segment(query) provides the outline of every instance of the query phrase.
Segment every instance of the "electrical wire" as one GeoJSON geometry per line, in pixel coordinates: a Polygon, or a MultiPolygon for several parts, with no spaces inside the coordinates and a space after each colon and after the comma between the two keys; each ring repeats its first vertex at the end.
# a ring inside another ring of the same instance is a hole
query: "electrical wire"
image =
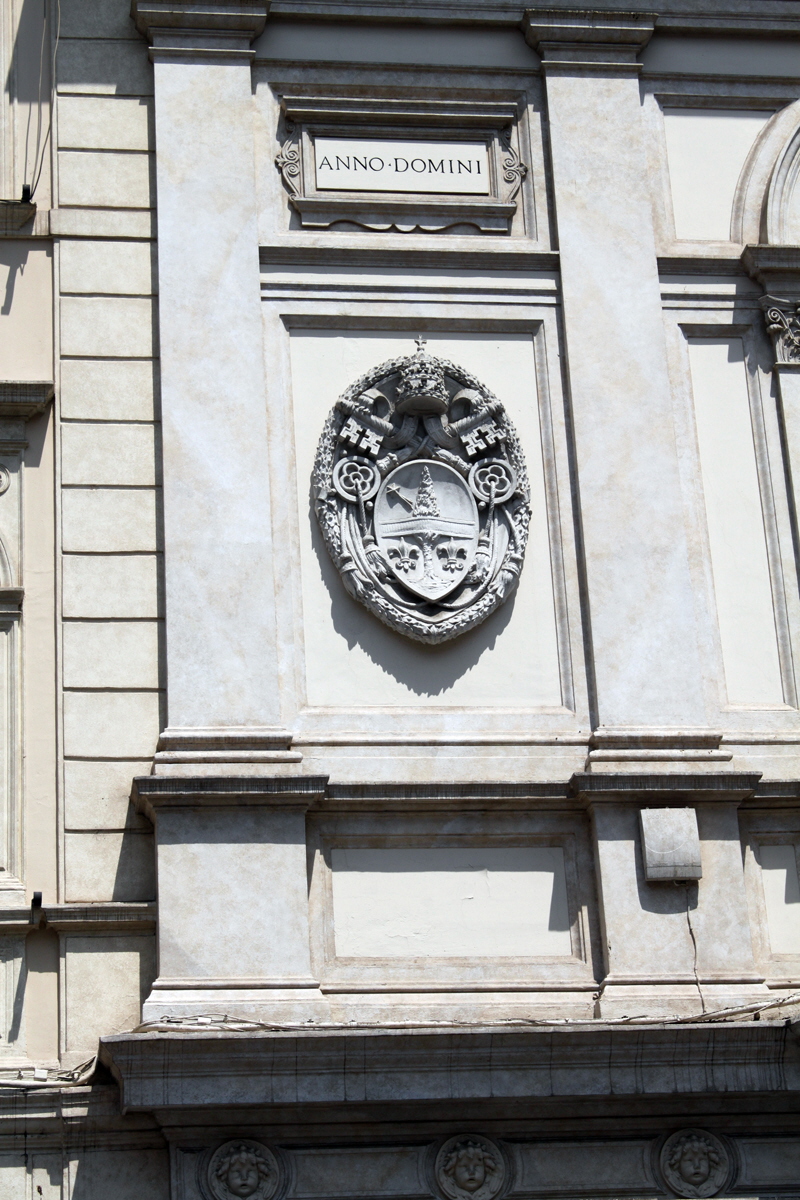
{"type": "Polygon", "coordinates": [[[94,1073],[97,1065],[97,1054],[71,1071],[57,1072],[52,1079],[45,1080],[10,1080],[0,1079],[0,1087],[29,1091],[33,1090],[40,1091],[44,1090],[57,1091],[85,1085],[94,1073]]]}
{"type": "MultiPolygon", "coordinates": [[[[42,122],[42,89],[45,45],[48,26],[48,11],[47,0],[43,0],[43,23],[40,47],[39,77],[37,91],[37,122],[36,145],[33,163],[33,177],[36,172],[41,146],[42,122]]],[[[27,165],[27,135],[26,137],[26,167],[27,165]]]]}
{"type": "MultiPolygon", "coordinates": [[[[669,1018],[643,1016],[611,1018],[606,1020],[573,1018],[551,1019],[507,1018],[497,1022],[440,1021],[389,1023],[370,1022],[336,1023],[266,1023],[222,1015],[200,1015],[193,1017],[177,1017],[163,1016],[157,1020],[142,1023],[131,1031],[132,1035],[167,1033],[227,1033],[246,1034],[259,1032],[321,1032],[356,1033],[361,1031],[446,1029],[492,1028],[498,1031],[511,1028],[578,1028],[585,1029],[628,1026],[669,1026],[695,1024],[723,1023],[739,1016],[755,1016],[765,1012],[800,1003],[800,990],[771,1001],[708,1011],[703,1014],[669,1018]]],[[[88,1084],[95,1071],[99,1059],[96,1055],[71,1071],[58,1073],[49,1081],[0,1079],[0,1087],[28,1091],[59,1091],[88,1084]]]]}
{"type": "Polygon", "coordinates": [[[163,1016],[157,1020],[142,1023],[130,1032],[137,1034],[168,1032],[227,1032],[240,1033],[263,1032],[357,1032],[361,1030],[379,1031],[391,1029],[490,1028],[588,1028],[653,1025],[666,1026],[703,1023],[724,1022],[738,1016],[754,1015],[793,1004],[800,1004],[800,990],[774,1000],[707,1011],[701,1014],[669,1017],[627,1016],[606,1019],[590,1018],[506,1018],[495,1022],[439,1021],[325,1023],[312,1022],[285,1024],[259,1022],[222,1015],[201,1015],[194,1017],[177,1017],[163,1016]]]}
{"type": "MultiPolygon", "coordinates": [[[[48,127],[41,148],[41,160],[36,169],[36,159],[34,163],[34,175],[31,186],[30,200],[33,201],[41,176],[48,144],[51,138],[56,89],[56,76],[57,54],[60,37],[61,17],[61,0],[55,0],[56,6],[56,33],[53,48],[51,71],[51,82],[48,127]]],[[[39,131],[41,127],[41,64],[44,58],[40,57],[40,71],[39,94],[40,116],[39,131]]],[[[39,155],[38,136],[37,132],[37,160],[39,155]]],[[[42,47],[44,43],[44,33],[42,47]]]]}

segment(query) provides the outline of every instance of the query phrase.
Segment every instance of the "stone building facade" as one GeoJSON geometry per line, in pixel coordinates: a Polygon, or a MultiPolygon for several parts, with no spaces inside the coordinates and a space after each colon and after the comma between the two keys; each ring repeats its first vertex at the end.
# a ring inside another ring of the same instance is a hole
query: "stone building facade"
{"type": "Polygon", "coordinates": [[[800,484],[800,11],[795,0],[634,0],[528,8],[493,0],[153,0],[4,0],[0,235],[0,957],[0,1199],[17,1200],[517,1200],[684,1197],[800,1197],[800,702],[800,484]]]}

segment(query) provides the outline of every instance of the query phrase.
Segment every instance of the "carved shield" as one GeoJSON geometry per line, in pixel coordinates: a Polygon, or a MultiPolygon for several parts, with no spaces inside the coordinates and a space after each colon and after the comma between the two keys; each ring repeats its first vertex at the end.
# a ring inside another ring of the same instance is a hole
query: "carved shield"
{"type": "Polygon", "coordinates": [[[424,339],[418,338],[417,352],[378,364],[350,386],[336,402],[324,426],[313,470],[314,509],[326,544],[347,591],[389,627],[427,645],[441,644],[476,627],[513,593],[522,568],[531,514],[526,467],[518,436],[502,404],[477,378],[455,363],[424,352],[424,339]]]}
{"type": "Polygon", "coordinates": [[[418,459],[395,468],[383,481],[375,501],[374,524],[376,541],[384,560],[397,579],[411,592],[423,599],[434,601],[441,599],[463,582],[474,562],[480,530],[477,506],[466,480],[454,469],[443,463],[418,459]]]}

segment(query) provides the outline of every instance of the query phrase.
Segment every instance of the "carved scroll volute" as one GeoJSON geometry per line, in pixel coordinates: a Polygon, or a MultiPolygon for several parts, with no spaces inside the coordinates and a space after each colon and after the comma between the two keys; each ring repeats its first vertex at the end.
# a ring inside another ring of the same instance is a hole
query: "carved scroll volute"
{"type": "Polygon", "coordinates": [[[289,194],[290,198],[298,196],[302,193],[301,156],[298,126],[291,119],[286,118],[284,124],[284,136],[275,160],[276,167],[289,194]]]}
{"type": "Polygon", "coordinates": [[[766,327],[772,339],[777,364],[789,364],[800,363],[800,303],[770,296],[765,296],[762,301],[764,311],[766,327]]]}
{"type": "Polygon", "coordinates": [[[513,126],[508,126],[500,132],[500,141],[502,149],[502,159],[503,179],[510,187],[505,199],[510,201],[515,199],[528,173],[528,167],[521,159],[513,143],[513,126]]]}

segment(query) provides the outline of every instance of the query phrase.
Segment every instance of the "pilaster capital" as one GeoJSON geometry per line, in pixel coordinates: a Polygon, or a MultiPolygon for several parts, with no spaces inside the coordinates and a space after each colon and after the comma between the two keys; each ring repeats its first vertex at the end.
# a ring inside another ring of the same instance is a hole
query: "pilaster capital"
{"type": "Polygon", "coordinates": [[[132,0],[131,15],[139,32],[151,43],[150,58],[154,61],[163,57],[212,58],[229,60],[233,57],[253,58],[251,43],[264,29],[271,0],[216,0],[212,4],[191,0],[132,0]]]}
{"type": "Polygon", "coordinates": [[[541,55],[543,68],[548,73],[574,74],[589,71],[618,74],[638,74],[642,67],[636,59],[654,32],[656,14],[643,13],[562,9],[527,9],[523,18],[523,31],[527,42],[541,55]]]}
{"type": "Polygon", "coordinates": [[[764,311],[766,328],[773,342],[776,366],[800,366],[800,247],[759,245],[746,246],[741,261],[748,272],[766,291],[760,302],[764,311]]]}
{"type": "Polygon", "coordinates": [[[796,295],[792,298],[765,295],[761,300],[767,330],[772,340],[775,354],[776,366],[791,364],[800,365],[800,296],[796,295]]]}

